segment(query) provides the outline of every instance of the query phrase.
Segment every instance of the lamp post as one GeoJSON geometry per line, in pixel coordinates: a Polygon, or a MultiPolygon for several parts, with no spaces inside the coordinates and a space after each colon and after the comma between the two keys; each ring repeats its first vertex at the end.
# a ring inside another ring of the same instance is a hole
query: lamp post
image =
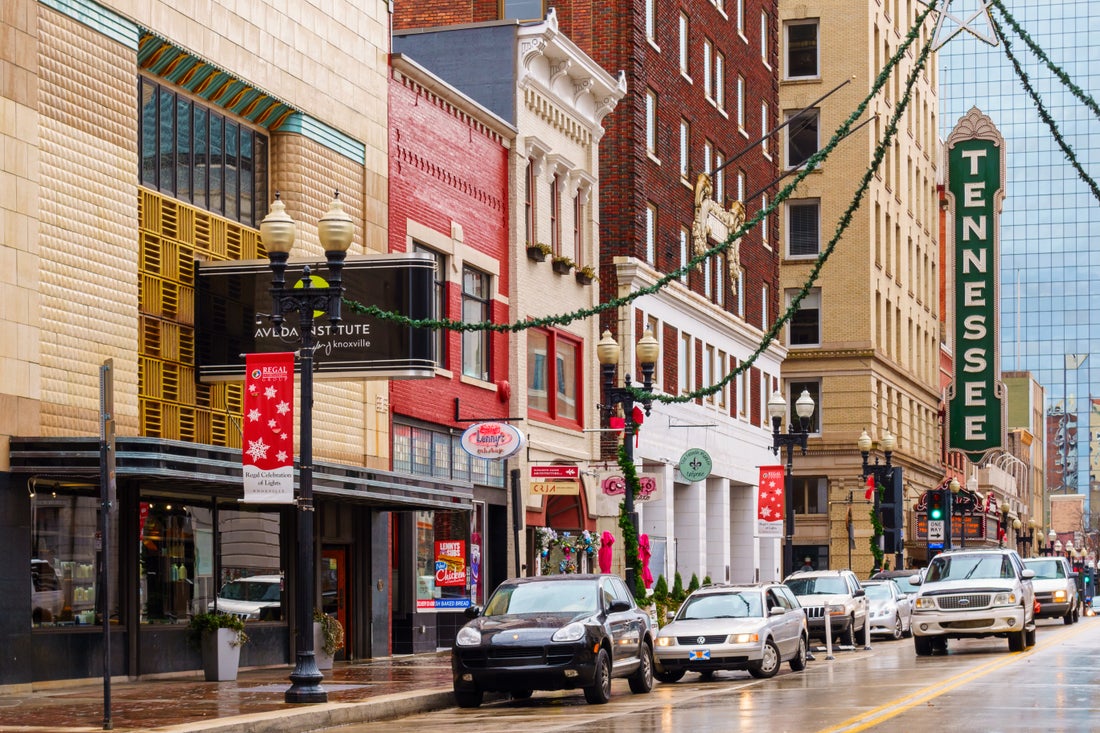
{"type": "MultiPolygon", "coordinates": [[[[876,455],[874,465],[869,465],[868,460],[873,441],[865,429],[857,439],[857,445],[862,457],[861,475],[865,481],[869,476],[874,476],[875,486],[874,501],[877,508],[879,504],[877,486],[881,484],[888,487],[891,493],[886,503],[890,508],[891,524],[896,524],[895,519],[900,509],[897,505],[899,497],[893,495],[893,475],[892,454],[896,445],[896,439],[889,431],[882,437],[881,446],[885,460],[885,464],[881,465],[876,455]]],[[[890,526],[892,545],[891,551],[895,556],[895,568],[901,568],[903,559],[899,540],[902,526],[890,526]]]]}
{"type": "Polygon", "coordinates": [[[1016,542],[1019,547],[1026,546],[1027,550],[1023,552],[1024,557],[1030,557],[1032,553],[1036,525],[1034,520],[1028,520],[1027,524],[1028,530],[1027,534],[1022,532],[1023,523],[1017,518],[1013,520],[1012,526],[1016,532],[1016,542]]]}
{"type": "MultiPolygon", "coordinates": [[[[604,417],[609,420],[614,405],[621,405],[624,417],[624,450],[627,462],[634,464],[634,431],[636,427],[633,417],[634,401],[630,374],[624,374],[624,387],[616,387],[614,383],[616,369],[620,356],[620,347],[609,331],[605,330],[596,348],[602,375],[604,402],[600,407],[604,417]]],[[[641,367],[643,379],[642,388],[647,393],[652,391],[655,364],[659,354],[659,344],[648,326],[636,345],[636,355],[641,367]]],[[[625,580],[631,592],[635,592],[635,564],[637,560],[637,545],[632,553],[628,547],[624,552],[625,580]]],[[[624,510],[637,537],[638,523],[634,507],[634,486],[626,485],[624,492],[624,510]]],[[[641,402],[648,417],[653,401],[646,399],[641,402]]]]}
{"type": "Polygon", "coordinates": [[[999,541],[999,545],[1003,547],[1006,542],[1008,529],[1010,525],[1010,520],[1011,508],[1007,498],[1007,496],[1001,506],[1000,504],[1001,518],[1000,525],[1001,529],[999,541]]]}
{"type": "Polygon", "coordinates": [[[1071,560],[1074,556],[1074,546],[1072,540],[1067,540],[1064,549],[1066,558],[1071,560]]]}
{"type": "MultiPolygon", "coordinates": [[[[945,533],[945,549],[953,549],[953,537],[954,507],[962,488],[956,477],[953,477],[948,486],[949,490],[945,495],[946,513],[944,535],[945,533]]],[[[965,521],[960,521],[960,548],[965,548],[965,536],[966,532],[965,521]]]]}
{"type": "Polygon", "coordinates": [[[312,614],[315,591],[314,521],[312,455],[313,362],[316,342],[314,331],[315,311],[326,312],[333,326],[341,320],[342,266],[354,232],[354,222],[344,211],[337,194],[328,211],[318,222],[318,234],[325,251],[329,279],[326,287],[314,287],[309,265],[304,266],[299,287],[285,288],[285,274],[296,227],[277,194],[270,211],[260,224],[262,241],[267,251],[273,276],[271,290],[273,309],[270,319],[277,328],[283,323],[285,313],[297,312],[301,345],[299,354],[301,389],[299,464],[299,490],[297,504],[296,592],[295,597],[296,665],[290,676],[292,684],[285,694],[286,703],[327,703],[327,693],[321,685],[323,677],[316,664],[313,647],[312,614]]]}
{"type": "Polygon", "coordinates": [[[774,392],[768,403],[768,411],[773,427],[773,454],[778,455],[781,448],[786,448],[786,458],[784,480],[785,518],[785,540],[783,560],[783,578],[793,572],[795,517],[792,493],[792,474],[794,449],[797,445],[805,456],[811,418],[816,405],[807,390],[803,390],[800,396],[795,403],[795,409],[799,422],[799,428],[789,423],[787,434],[780,433],[781,423],[786,414],[787,402],[779,391],[774,392]]]}

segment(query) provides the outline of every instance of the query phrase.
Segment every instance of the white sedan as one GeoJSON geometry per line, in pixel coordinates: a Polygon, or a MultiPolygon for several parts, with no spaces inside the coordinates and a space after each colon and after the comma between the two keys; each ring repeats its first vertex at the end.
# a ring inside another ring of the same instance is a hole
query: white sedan
{"type": "Polygon", "coordinates": [[[895,640],[911,634],[912,601],[900,589],[894,580],[870,580],[861,582],[866,591],[869,607],[870,631],[872,635],[888,635],[895,640]]]}

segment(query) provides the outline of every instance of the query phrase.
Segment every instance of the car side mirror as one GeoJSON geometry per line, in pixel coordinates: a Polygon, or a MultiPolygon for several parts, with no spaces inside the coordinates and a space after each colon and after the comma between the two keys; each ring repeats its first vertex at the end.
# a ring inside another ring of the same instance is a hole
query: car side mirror
{"type": "Polygon", "coordinates": [[[465,608],[464,614],[467,619],[474,619],[478,617],[481,613],[481,607],[474,605],[472,605],[465,608]]]}
{"type": "Polygon", "coordinates": [[[923,578],[919,574],[909,577],[909,583],[915,586],[921,585],[923,578]]]}
{"type": "Polygon", "coordinates": [[[676,616],[676,612],[669,609],[666,613],[666,622],[670,622],[674,620],[676,616]]]}
{"type": "Polygon", "coordinates": [[[613,600],[608,607],[608,613],[619,613],[629,611],[631,607],[629,602],[621,600],[613,600]]]}
{"type": "Polygon", "coordinates": [[[1022,570],[1021,577],[1022,579],[1029,580],[1035,577],[1035,571],[1029,568],[1022,570]]]}
{"type": "Polygon", "coordinates": [[[853,597],[862,597],[866,595],[866,591],[862,588],[858,588],[860,589],[856,589],[853,593],[853,597]]]}
{"type": "Polygon", "coordinates": [[[1078,578],[1080,574],[1075,571],[1071,571],[1069,574],[1069,578],[1074,579],[1078,578]]]}
{"type": "Polygon", "coordinates": [[[779,606],[773,606],[769,611],[769,615],[773,616],[784,615],[788,610],[784,608],[779,606]]]}

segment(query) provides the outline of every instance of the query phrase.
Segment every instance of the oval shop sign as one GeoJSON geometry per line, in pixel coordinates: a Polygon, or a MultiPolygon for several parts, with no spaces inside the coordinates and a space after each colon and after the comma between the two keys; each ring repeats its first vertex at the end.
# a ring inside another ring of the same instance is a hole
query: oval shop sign
{"type": "Polygon", "coordinates": [[[503,459],[513,456],[521,450],[525,441],[522,433],[516,428],[510,424],[497,422],[487,422],[472,425],[464,431],[459,442],[466,452],[475,457],[489,459],[503,459]]]}

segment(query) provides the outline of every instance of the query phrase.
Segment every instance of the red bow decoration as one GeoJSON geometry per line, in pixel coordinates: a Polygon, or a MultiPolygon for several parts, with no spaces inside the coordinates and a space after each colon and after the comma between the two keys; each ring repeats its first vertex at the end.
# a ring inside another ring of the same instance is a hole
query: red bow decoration
{"type": "Polygon", "coordinates": [[[875,483],[875,479],[874,475],[869,475],[866,480],[866,484],[867,488],[865,494],[865,500],[869,501],[873,498],[876,486],[875,483]]]}

